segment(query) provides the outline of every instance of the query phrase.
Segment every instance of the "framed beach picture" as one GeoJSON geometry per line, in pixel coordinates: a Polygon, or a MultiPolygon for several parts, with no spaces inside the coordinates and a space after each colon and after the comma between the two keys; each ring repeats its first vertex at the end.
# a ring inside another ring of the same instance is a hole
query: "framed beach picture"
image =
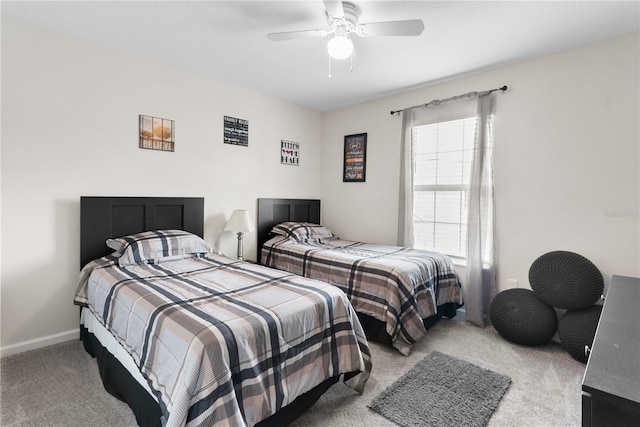
{"type": "Polygon", "coordinates": [[[174,136],[175,132],[174,125],[174,120],[166,119],[143,115],[139,115],[139,147],[143,149],[147,149],[173,152],[175,143],[174,136]]]}

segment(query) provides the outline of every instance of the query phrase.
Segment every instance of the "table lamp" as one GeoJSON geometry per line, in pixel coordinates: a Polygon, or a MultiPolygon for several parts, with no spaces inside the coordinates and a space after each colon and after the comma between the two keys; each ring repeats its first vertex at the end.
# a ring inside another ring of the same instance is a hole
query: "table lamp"
{"type": "Polygon", "coordinates": [[[237,259],[243,260],[243,233],[254,231],[254,227],[247,210],[234,210],[230,218],[225,225],[224,231],[236,231],[238,240],[237,253],[237,259]]]}

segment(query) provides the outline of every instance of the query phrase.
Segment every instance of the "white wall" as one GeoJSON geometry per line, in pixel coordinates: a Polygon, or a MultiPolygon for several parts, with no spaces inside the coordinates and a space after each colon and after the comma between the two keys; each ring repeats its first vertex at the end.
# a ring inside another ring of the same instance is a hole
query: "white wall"
{"type": "Polygon", "coordinates": [[[639,159],[640,133],[640,45],[638,33],[406,92],[345,109],[324,114],[323,165],[322,175],[323,222],[343,238],[396,244],[399,177],[399,142],[402,117],[389,115],[391,111],[471,91],[510,86],[506,94],[498,94],[494,132],[495,142],[494,161],[499,254],[499,289],[507,288],[507,278],[517,279],[519,287],[528,287],[528,269],[536,258],[549,251],[564,250],[576,252],[588,258],[600,269],[608,283],[612,274],[640,276],[640,231],[638,214],[640,193],[639,159]],[[343,139],[345,134],[368,132],[366,183],[342,183],[341,178],[343,139]]]}
{"type": "MultiPolygon", "coordinates": [[[[205,196],[205,239],[216,248],[234,255],[236,236],[221,231],[233,208],[247,208],[254,216],[257,197],[323,198],[323,222],[344,238],[394,244],[396,240],[400,119],[388,111],[470,91],[509,85],[509,92],[497,96],[495,167],[500,256],[499,287],[504,290],[507,278],[517,279],[521,287],[528,287],[527,274],[532,261],[547,251],[563,249],[578,252],[596,263],[609,282],[611,274],[640,276],[639,177],[640,137],[639,34],[628,36],[414,90],[350,108],[322,114],[267,97],[16,22],[2,16],[1,242],[2,250],[1,295],[1,344],[4,355],[76,337],[78,309],[72,305],[79,265],[79,196],[87,195],[158,196],[205,196]],[[140,150],[137,144],[139,113],[176,120],[176,149],[174,153],[140,150]],[[343,135],[368,132],[367,177],[366,183],[342,183],[343,135]],[[222,143],[222,117],[228,115],[250,120],[250,147],[235,147],[222,143]],[[301,166],[284,166],[279,163],[279,146],[281,138],[301,142],[301,166]]],[[[245,256],[255,259],[255,232],[245,238],[245,256]]]]}
{"type": "MultiPolygon", "coordinates": [[[[287,197],[320,198],[321,113],[122,54],[24,24],[2,16],[2,207],[1,342],[3,355],[77,337],[78,309],[72,304],[79,268],[79,197],[86,195],[156,196],[189,196],[205,198],[205,241],[235,257],[236,241],[235,233],[221,231],[234,208],[248,209],[255,220],[256,199],[260,197],[287,197]],[[175,120],[176,145],[174,153],[138,149],[138,117],[139,113],[175,120]],[[224,114],[249,120],[249,147],[241,147],[224,144],[222,124],[224,114]],[[301,166],[280,165],[280,139],[296,141],[301,144],[301,166]]],[[[257,236],[253,232],[245,237],[245,258],[255,260],[257,236]]]]}

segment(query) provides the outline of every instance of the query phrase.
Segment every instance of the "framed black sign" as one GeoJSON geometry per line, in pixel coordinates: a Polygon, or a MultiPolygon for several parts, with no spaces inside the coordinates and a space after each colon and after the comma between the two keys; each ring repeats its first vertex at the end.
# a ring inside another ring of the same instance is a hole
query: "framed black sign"
{"type": "Polygon", "coordinates": [[[248,124],[248,120],[241,119],[228,116],[224,116],[224,143],[229,144],[243,146],[248,146],[248,139],[249,133],[248,124]]]}
{"type": "Polygon", "coordinates": [[[362,133],[360,134],[348,135],[344,137],[344,157],[343,178],[343,182],[365,182],[366,174],[366,157],[367,133],[362,133]]]}

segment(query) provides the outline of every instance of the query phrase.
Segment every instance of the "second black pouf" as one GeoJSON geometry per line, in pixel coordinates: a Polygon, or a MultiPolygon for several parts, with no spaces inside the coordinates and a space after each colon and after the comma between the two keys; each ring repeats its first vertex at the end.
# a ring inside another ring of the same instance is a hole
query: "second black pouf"
{"type": "Polygon", "coordinates": [[[529,282],[534,293],[545,303],[554,307],[567,310],[579,310],[587,308],[595,304],[601,297],[604,286],[603,277],[599,270],[593,263],[583,256],[569,251],[554,251],[545,254],[536,259],[532,264],[529,271],[529,282]]]}
{"type": "Polygon", "coordinates": [[[554,309],[540,300],[530,289],[515,288],[503,291],[497,294],[490,304],[489,316],[494,328],[507,340],[517,344],[535,346],[547,343],[555,334],[557,326],[557,317],[554,309]]]}
{"type": "Polygon", "coordinates": [[[593,343],[598,323],[602,309],[602,305],[595,305],[587,309],[572,311],[568,311],[561,316],[558,325],[558,332],[561,344],[571,355],[575,359],[580,361],[586,363],[588,359],[588,355],[585,350],[585,346],[591,347],[593,343]]]}

